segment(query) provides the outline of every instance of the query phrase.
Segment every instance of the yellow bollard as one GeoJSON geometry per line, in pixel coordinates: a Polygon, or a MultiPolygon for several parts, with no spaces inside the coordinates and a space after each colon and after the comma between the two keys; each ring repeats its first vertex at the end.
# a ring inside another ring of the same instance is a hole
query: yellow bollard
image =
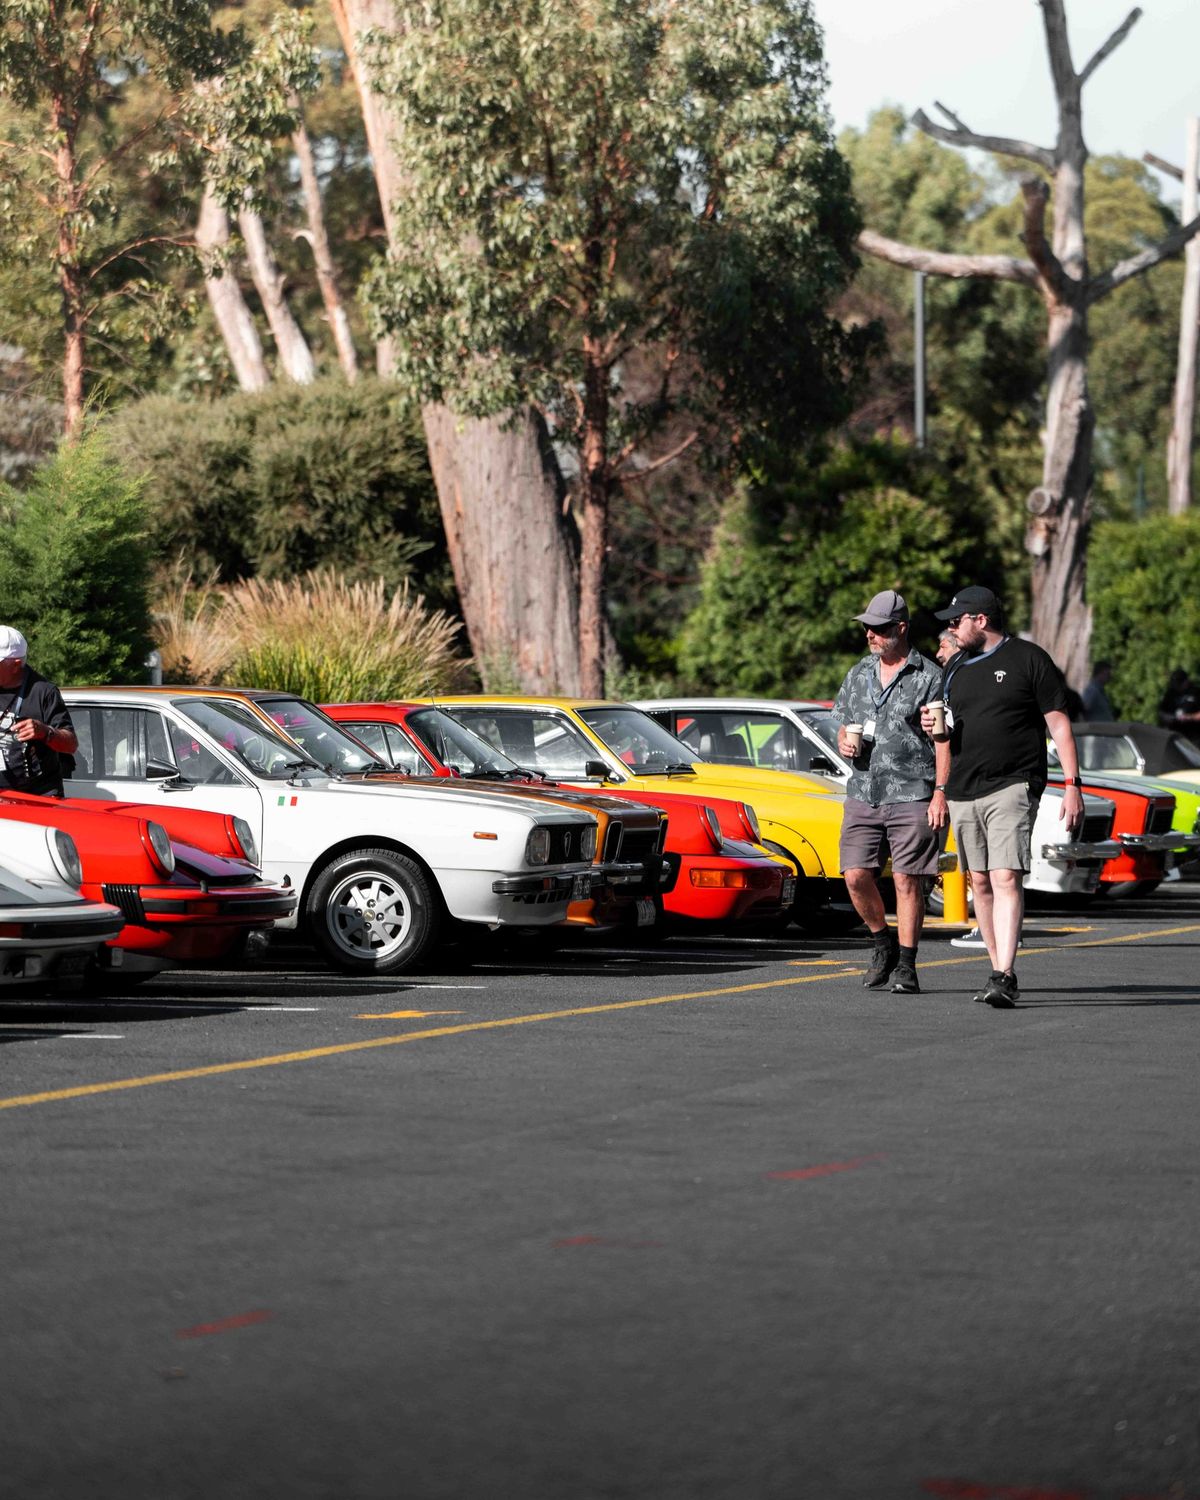
{"type": "Polygon", "coordinates": [[[943,920],[947,922],[964,923],[969,921],[966,873],[960,869],[944,872],[942,879],[943,903],[943,920]]]}

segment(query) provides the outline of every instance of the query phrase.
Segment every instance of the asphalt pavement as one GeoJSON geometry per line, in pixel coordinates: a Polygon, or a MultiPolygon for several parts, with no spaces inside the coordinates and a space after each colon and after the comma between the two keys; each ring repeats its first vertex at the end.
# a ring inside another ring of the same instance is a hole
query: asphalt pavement
{"type": "Polygon", "coordinates": [[[444,955],[438,969],[389,983],[331,976],[308,949],[282,948],[244,975],[175,972],[101,1005],[32,1000],[0,1007],[1,1246],[0,1495],[32,1500],[508,1500],[1124,1500],[1200,1498],[1197,1026],[1200,886],[1177,883],[1142,901],[1030,912],[1014,1012],[971,1003],[988,963],[931,933],[921,948],[921,996],[863,991],[864,941],[673,939],[652,947],[479,942],[444,955]]]}

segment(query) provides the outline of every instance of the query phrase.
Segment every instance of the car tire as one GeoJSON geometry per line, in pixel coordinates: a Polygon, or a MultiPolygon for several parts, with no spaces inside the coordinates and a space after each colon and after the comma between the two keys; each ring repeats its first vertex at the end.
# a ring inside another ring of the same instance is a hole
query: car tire
{"type": "Polygon", "coordinates": [[[441,915],[440,897],[428,874],[412,859],[385,848],[361,848],[344,853],[325,866],[312,883],[306,904],[306,922],[313,942],[333,966],[350,973],[395,974],[412,967],[437,936],[441,915]]]}
{"type": "Polygon", "coordinates": [[[1101,888],[1106,900],[1125,900],[1145,896],[1156,890],[1162,881],[1153,879],[1142,879],[1140,880],[1102,883],[1101,888]]]}

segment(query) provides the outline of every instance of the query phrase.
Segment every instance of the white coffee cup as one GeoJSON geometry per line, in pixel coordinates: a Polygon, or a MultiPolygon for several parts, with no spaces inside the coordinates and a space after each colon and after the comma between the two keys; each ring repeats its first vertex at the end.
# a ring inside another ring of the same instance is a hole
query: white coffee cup
{"type": "Polygon", "coordinates": [[[946,729],[945,706],[944,700],[931,700],[926,706],[932,718],[931,733],[935,736],[945,735],[946,729]]]}
{"type": "Polygon", "coordinates": [[[848,752],[851,758],[857,757],[861,752],[864,726],[860,724],[848,724],[843,727],[848,746],[848,752]]]}

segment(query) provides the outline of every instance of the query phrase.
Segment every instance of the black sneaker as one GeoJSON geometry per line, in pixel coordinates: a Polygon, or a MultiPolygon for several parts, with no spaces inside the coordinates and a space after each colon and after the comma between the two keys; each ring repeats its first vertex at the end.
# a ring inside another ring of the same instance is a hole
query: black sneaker
{"type": "Polygon", "coordinates": [[[1015,973],[1010,971],[1005,973],[993,973],[983,993],[983,1001],[994,1008],[1008,1009],[1014,1008],[1019,997],[1019,989],[1015,973]]]}
{"type": "Polygon", "coordinates": [[[899,960],[899,948],[898,941],[892,939],[887,941],[876,943],[870,965],[863,979],[863,988],[881,988],[886,984],[899,960]]]}
{"type": "Polygon", "coordinates": [[[910,993],[915,994],[922,993],[916,971],[915,966],[904,962],[898,962],[892,975],[891,992],[896,993],[910,993]]]}
{"type": "Polygon", "coordinates": [[[989,1003],[989,993],[995,983],[1004,979],[1001,973],[993,971],[983,987],[973,995],[974,1003],[989,1003]]]}

